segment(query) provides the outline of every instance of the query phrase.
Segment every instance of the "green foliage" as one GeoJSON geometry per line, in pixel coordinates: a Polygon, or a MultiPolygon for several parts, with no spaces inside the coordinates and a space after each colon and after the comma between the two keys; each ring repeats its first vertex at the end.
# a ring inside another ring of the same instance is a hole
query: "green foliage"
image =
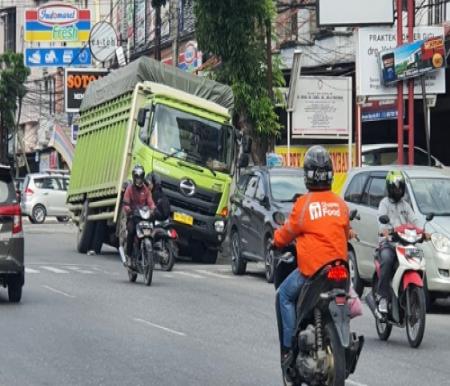
{"type": "MultiPolygon", "coordinates": [[[[276,135],[279,131],[280,127],[277,116],[274,111],[274,105],[268,89],[267,58],[265,38],[266,24],[272,22],[275,15],[275,8],[272,0],[195,0],[194,7],[196,18],[196,33],[200,48],[221,58],[221,65],[215,72],[215,80],[231,85],[234,91],[236,111],[240,116],[244,116],[251,125],[256,133],[266,135],[276,135]]],[[[277,87],[283,85],[284,81],[278,61],[273,60],[273,86],[277,87]]]]}
{"type": "Polygon", "coordinates": [[[30,72],[30,71],[24,64],[23,54],[19,54],[10,52],[5,53],[0,55],[0,111],[3,128],[12,131],[15,126],[15,118],[16,110],[26,94],[25,82],[30,72]]]}

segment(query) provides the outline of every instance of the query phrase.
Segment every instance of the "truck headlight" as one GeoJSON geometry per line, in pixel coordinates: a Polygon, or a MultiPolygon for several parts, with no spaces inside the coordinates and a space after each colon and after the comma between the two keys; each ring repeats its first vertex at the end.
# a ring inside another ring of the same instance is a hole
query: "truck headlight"
{"type": "Polygon", "coordinates": [[[214,223],[214,226],[217,233],[223,233],[225,228],[225,222],[223,220],[219,220],[214,223]]]}
{"type": "Polygon", "coordinates": [[[434,247],[437,251],[444,253],[450,253],[450,242],[449,238],[439,233],[433,233],[431,236],[431,240],[434,247]]]}

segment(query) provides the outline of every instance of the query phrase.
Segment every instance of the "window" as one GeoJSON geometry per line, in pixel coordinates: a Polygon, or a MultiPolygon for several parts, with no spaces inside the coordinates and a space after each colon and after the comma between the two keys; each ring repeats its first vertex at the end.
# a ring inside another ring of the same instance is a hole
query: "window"
{"type": "Polygon", "coordinates": [[[61,190],[60,184],[59,184],[57,179],[55,178],[39,178],[41,179],[36,179],[35,182],[36,187],[42,189],[61,190]]]}
{"type": "Polygon", "coordinates": [[[361,173],[354,176],[347,189],[344,198],[347,201],[355,203],[359,203],[361,200],[362,195],[363,191],[367,178],[367,173],[361,173]]]}
{"type": "Polygon", "coordinates": [[[259,178],[255,196],[257,200],[261,201],[265,198],[266,194],[265,191],[263,177],[259,178]]]}
{"type": "Polygon", "coordinates": [[[246,196],[252,198],[255,196],[256,188],[257,190],[258,177],[253,175],[250,179],[246,188],[245,193],[246,196]]]}
{"type": "Polygon", "coordinates": [[[374,208],[378,208],[380,202],[386,195],[386,183],[384,178],[372,178],[368,185],[368,189],[366,189],[363,195],[361,202],[374,208]]]}
{"type": "Polygon", "coordinates": [[[3,14],[1,17],[3,22],[4,30],[4,50],[9,51],[16,52],[16,8],[9,8],[3,10],[3,14]]]}
{"type": "Polygon", "coordinates": [[[0,169],[0,204],[7,204],[11,203],[16,202],[16,194],[12,178],[9,170],[4,169],[0,169]]]}
{"type": "Polygon", "coordinates": [[[237,186],[237,190],[242,193],[244,193],[248,181],[250,176],[249,174],[245,174],[240,176],[237,186]]]}

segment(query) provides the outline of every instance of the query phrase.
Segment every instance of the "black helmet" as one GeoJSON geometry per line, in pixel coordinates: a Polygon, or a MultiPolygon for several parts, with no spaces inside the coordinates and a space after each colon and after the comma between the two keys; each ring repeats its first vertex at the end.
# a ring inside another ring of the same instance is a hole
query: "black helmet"
{"type": "Polygon", "coordinates": [[[386,186],[388,194],[389,199],[394,202],[398,202],[404,197],[406,187],[405,180],[403,173],[399,171],[390,171],[386,177],[386,186]]]}
{"type": "Polygon", "coordinates": [[[149,184],[151,184],[152,189],[159,188],[161,187],[161,179],[159,175],[154,172],[150,172],[152,173],[147,174],[146,179],[149,184]]]}
{"type": "Polygon", "coordinates": [[[323,146],[315,145],[308,149],[305,155],[303,169],[304,167],[304,178],[307,189],[313,191],[330,190],[333,179],[333,167],[331,158],[328,152],[323,146]]]}
{"type": "Polygon", "coordinates": [[[135,165],[132,171],[132,176],[133,184],[138,187],[142,187],[144,183],[144,179],[145,173],[144,169],[141,165],[137,164],[138,165],[135,165]]]}

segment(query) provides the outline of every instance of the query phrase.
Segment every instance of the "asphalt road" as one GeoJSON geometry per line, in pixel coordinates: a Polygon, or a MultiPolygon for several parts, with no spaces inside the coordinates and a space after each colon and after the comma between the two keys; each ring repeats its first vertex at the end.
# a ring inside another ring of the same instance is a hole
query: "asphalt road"
{"type": "MultiPolygon", "coordinates": [[[[263,280],[262,266],[249,266],[251,274],[241,277],[232,276],[229,265],[206,266],[183,262],[176,264],[173,273],[155,271],[152,287],[146,287],[140,277],[135,284],[130,283],[115,251],[109,250],[98,256],[79,255],[74,250],[74,235],[71,226],[50,224],[42,226],[26,225],[26,251],[27,269],[23,300],[19,305],[8,304],[6,290],[0,290],[0,385],[174,385],[178,386],[221,385],[280,385],[277,335],[274,312],[274,288],[263,280]]],[[[422,346],[415,351],[408,346],[404,330],[395,329],[389,342],[378,342],[373,320],[366,307],[365,315],[353,321],[353,329],[365,335],[366,343],[356,372],[346,384],[355,386],[370,385],[410,386],[450,384],[450,302],[443,302],[428,315],[426,333],[422,346]]]]}

